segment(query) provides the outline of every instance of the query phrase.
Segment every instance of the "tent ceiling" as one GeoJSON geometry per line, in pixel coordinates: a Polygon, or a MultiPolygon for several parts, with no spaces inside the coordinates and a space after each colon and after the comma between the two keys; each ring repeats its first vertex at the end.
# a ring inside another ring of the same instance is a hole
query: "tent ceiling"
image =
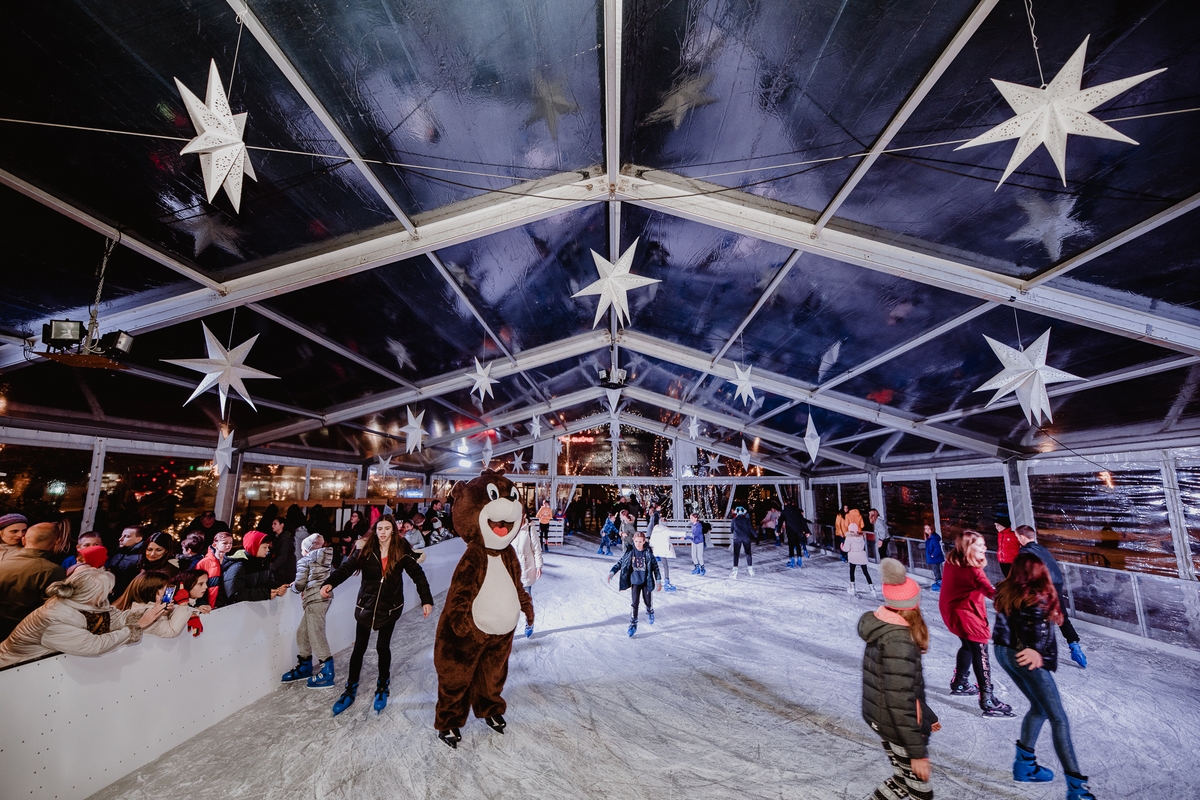
{"type": "Polygon", "coordinates": [[[1013,115],[989,79],[1039,84],[1020,0],[721,2],[717,0],[393,0],[368,6],[322,1],[161,0],[104,6],[64,1],[15,7],[0,38],[10,83],[0,116],[70,128],[0,122],[0,231],[9,243],[8,290],[0,302],[0,357],[6,424],[144,435],[207,444],[220,420],[211,394],[183,405],[197,376],[160,360],[202,355],[201,321],[233,343],[259,335],[249,363],[281,378],[248,383],[259,412],[237,400],[229,414],[240,446],[360,460],[403,450],[404,406],[423,411],[429,451],[402,457],[421,470],[454,463],[462,437],[471,450],[525,446],[534,413],[561,429],[611,419],[595,375],[615,358],[630,373],[620,421],[674,436],[696,415],[707,442],[732,457],[752,437],[767,468],[786,474],[813,469],[799,441],[811,416],[824,438],[818,470],[1012,455],[1194,433],[1199,422],[1200,286],[1194,276],[1200,114],[1194,113],[1198,8],[1193,3],[1078,0],[1037,5],[1038,35],[1047,80],[1089,34],[1085,86],[1165,67],[1169,69],[1095,111],[1140,145],[1071,137],[1066,186],[1042,148],[997,190],[1012,144],[957,151],[952,147],[1013,115]],[[207,203],[196,158],[178,153],[193,131],[172,78],[200,93],[214,58],[236,112],[248,111],[246,138],[258,180],[245,185],[239,214],[223,194],[207,203]],[[109,265],[100,322],[138,334],[127,373],[27,364],[18,341],[48,318],[85,318],[104,234],[122,239],[109,265]],[[1053,387],[1054,425],[1032,430],[1011,400],[988,410],[976,388],[1001,369],[981,336],[1014,344],[1051,330],[1051,364],[1095,382],[1053,387]],[[630,295],[631,324],[613,340],[607,318],[593,331],[596,298],[570,296],[597,277],[590,251],[612,258],[638,241],[633,272],[661,281],[630,295]],[[732,365],[753,364],[759,401],[750,407],[733,398],[732,365]],[[482,401],[468,391],[475,358],[493,365],[495,396],[482,401]],[[1050,235],[1030,234],[1031,214],[1059,218],[1050,235]]]}

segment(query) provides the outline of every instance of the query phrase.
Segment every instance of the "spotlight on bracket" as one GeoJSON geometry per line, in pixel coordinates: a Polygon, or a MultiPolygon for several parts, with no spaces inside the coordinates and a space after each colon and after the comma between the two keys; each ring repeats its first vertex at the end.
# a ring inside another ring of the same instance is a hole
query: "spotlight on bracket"
{"type": "Polygon", "coordinates": [[[617,368],[612,370],[606,369],[599,369],[598,374],[601,385],[605,388],[613,389],[623,387],[627,376],[626,370],[617,368]]]}

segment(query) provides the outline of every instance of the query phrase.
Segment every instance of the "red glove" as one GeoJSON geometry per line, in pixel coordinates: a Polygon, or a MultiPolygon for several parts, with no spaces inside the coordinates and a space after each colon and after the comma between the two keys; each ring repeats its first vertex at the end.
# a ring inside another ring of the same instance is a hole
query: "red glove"
{"type": "Polygon", "coordinates": [[[203,626],[198,616],[192,616],[187,623],[187,628],[191,630],[191,635],[195,637],[199,636],[203,631],[203,626]]]}

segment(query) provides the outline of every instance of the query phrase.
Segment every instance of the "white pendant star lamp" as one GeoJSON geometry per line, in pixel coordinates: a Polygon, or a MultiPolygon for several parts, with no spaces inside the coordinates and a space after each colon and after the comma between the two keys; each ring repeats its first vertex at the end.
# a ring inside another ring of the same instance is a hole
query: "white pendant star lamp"
{"type": "Polygon", "coordinates": [[[710,475],[714,474],[724,467],[720,459],[716,454],[710,454],[707,458],[706,465],[710,475]]]}
{"type": "Polygon", "coordinates": [[[481,455],[481,462],[484,468],[488,468],[493,458],[493,446],[489,437],[484,446],[481,455]]]}
{"type": "Polygon", "coordinates": [[[243,176],[257,180],[243,140],[247,113],[233,115],[214,59],[210,64],[206,97],[203,103],[176,77],[175,82],[198,135],[182,149],[181,154],[199,153],[208,202],[212,202],[218,190],[223,187],[236,212],[240,211],[240,204],[243,176]]]}
{"type": "Polygon", "coordinates": [[[393,474],[393,465],[391,457],[377,456],[377,461],[376,468],[382,476],[387,476],[393,474]]]}
{"type": "Polygon", "coordinates": [[[1014,392],[1029,424],[1041,424],[1044,416],[1046,422],[1052,422],[1051,410],[1046,389],[1047,384],[1086,379],[1047,366],[1046,361],[1050,331],[1046,330],[1028,349],[1017,350],[988,337],[984,337],[1004,366],[1003,371],[974,391],[998,390],[985,407],[989,407],[1008,394],[1014,392]]]}
{"type": "Polygon", "coordinates": [[[590,295],[600,295],[593,327],[597,326],[606,310],[611,306],[616,310],[618,323],[624,326],[630,321],[630,315],[627,296],[629,290],[657,283],[659,280],[634,275],[630,272],[638,239],[622,254],[615,264],[602,257],[593,250],[592,255],[600,278],[574,294],[574,298],[590,295]]]}
{"type": "Polygon", "coordinates": [[[525,463],[523,457],[523,453],[518,451],[513,456],[513,461],[510,470],[512,474],[519,474],[523,471],[525,463]]]}
{"type": "Polygon", "coordinates": [[[739,399],[743,400],[744,405],[749,405],[757,401],[751,382],[751,375],[752,367],[749,366],[744,369],[739,365],[735,364],[736,379],[729,381],[736,386],[735,400],[739,399]]]}
{"type": "Polygon", "coordinates": [[[540,439],[541,438],[542,422],[539,415],[535,415],[528,427],[531,434],[535,440],[540,439]]]}
{"type": "Polygon", "coordinates": [[[696,440],[699,430],[699,422],[697,417],[693,415],[689,423],[688,429],[691,440],[696,440]]]}
{"type": "Polygon", "coordinates": [[[996,189],[1041,145],[1045,146],[1056,166],[1064,187],[1066,183],[1066,147],[1069,134],[1112,140],[1137,145],[1135,141],[1088,113],[1100,105],[1166,69],[1160,69],[1083,89],[1081,83],[1089,36],[1082,43],[1051,82],[1042,89],[993,79],[993,82],[1017,115],[960,146],[958,150],[1015,138],[1019,140],[996,189]]]}
{"type": "Polygon", "coordinates": [[[231,386],[253,409],[257,410],[243,383],[243,379],[277,379],[277,376],[246,366],[244,362],[257,338],[257,334],[231,350],[227,350],[202,322],[208,357],[201,359],[162,359],[167,363],[206,374],[184,405],[215,385],[218,387],[221,412],[224,417],[227,398],[231,386]]]}
{"type": "Polygon", "coordinates": [[[748,470],[750,467],[751,459],[751,455],[744,439],[742,439],[741,446],[740,459],[744,469],[748,470]]]}
{"type": "Polygon", "coordinates": [[[475,374],[467,374],[474,382],[471,391],[472,395],[477,392],[481,402],[486,396],[495,398],[491,386],[499,381],[490,377],[490,373],[494,363],[488,363],[486,367],[481,364],[478,358],[474,358],[475,374]]]}
{"type": "Polygon", "coordinates": [[[226,473],[231,469],[233,452],[233,431],[231,430],[227,433],[223,431],[219,434],[218,444],[214,453],[213,468],[214,474],[218,476],[226,473]]]}
{"type": "Polygon", "coordinates": [[[423,437],[428,434],[421,428],[425,411],[423,409],[418,415],[414,415],[410,408],[406,406],[407,425],[400,429],[404,434],[406,438],[406,453],[411,453],[423,449],[423,437]]]}
{"type": "Polygon", "coordinates": [[[817,431],[810,411],[807,423],[807,428],[803,440],[811,461],[815,463],[818,453],[820,447],[821,439],[817,431]]]}

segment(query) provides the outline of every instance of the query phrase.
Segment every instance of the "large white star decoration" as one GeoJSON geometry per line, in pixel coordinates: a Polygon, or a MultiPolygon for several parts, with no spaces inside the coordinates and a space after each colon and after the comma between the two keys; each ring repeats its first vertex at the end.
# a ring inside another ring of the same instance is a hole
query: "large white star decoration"
{"type": "Polygon", "coordinates": [[[181,154],[199,153],[208,201],[212,202],[218,190],[223,187],[236,212],[240,210],[243,175],[257,180],[242,139],[248,113],[232,114],[214,59],[210,64],[206,98],[203,104],[177,77],[175,82],[198,135],[182,149],[181,154]]]}
{"type": "Polygon", "coordinates": [[[1136,85],[1165,70],[1159,69],[1081,90],[1082,77],[1089,35],[1081,44],[1054,79],[1044,88],[1030,87],[994,79],[993,82],[1017,115],[960,146],[957,150],[1014,138],[1020,139],[996,189],[1036,150],[1039,144],[1044,144],[1055,164],[1065,187],[1066,149],[1068,134],[1113,140],[1136,145],[1136,141],[1094,117],[1088,112],[1136,85]]]}
{"type": "Polygon", "coordinates": [[[716,454],[711,454],[707,456],[707,461],[706,465],[710,475],[715,473],[724,467],[720,459],[716,454]]]}
{"type": "Polygon", "coordinates": [[[689,422],[689,435],[692,441],[697,439],[699,428],[699,419],[694,415],[689,422]]]}
{"type": "Polygon", "coordinates": [[[531,423],[528,426],[530,432],[534,439],[536,440],[541,438],[542,422],[539,415],[535,415],[532,419],[531,423]]]}
{"type": "Polygon", "coordinates": [[[406,440],[406,453],[411,453],[415,450],[421,450],[423,447],[422,440],[426,433],[421,427],[425,410],[414,416],[410,408],[406,406],[407,420],[407,425],[400,429],[405,434],[406,440]]]}
{"type": "Polygon", "coordinates": [[[744,371],[741,366],[735,364],[737,378],[729,382],[735,384],[736,388],[735,400],[739,399],[743,400],[744,405],[748,405],[755,402],[757,398],[754,393],[750,376],[752,367],[746,367],[744,371]]]}
{"type": "Polygon", "coordinates": [[[741,443],[741,448],[740,459],[744,469],[748,470],[751,462],[751,455],[744,438],[741,443]]]}
{"type": "Polygon", "coordinates": [[[375,465],[380,474],[386,476],[393,473],[393,469],[392,456],[377,456],[377,464],[375,465]]]}
{"type": "Polygon", "coordinates": [[[493,447],[490,438],[485,443],[482,451],[481,460],[482,465],[486,469],[490,464],[493,459],[493,447]]]}
{"type": "Polygon", "coordinates": [[[494,363],[489,363],[486,367],[481,364],[477,358],[474,358],[475,374],[467,376],[473,380],[474,384],[471,390],[472,395],[478,391],[479,399],[482,401],[485,395],[495,398],[491,387],[493,384],[498,383],[498,379],[493,379],[489,376],[494,363]]]}
{"type": "Polygon", "coordinates": [[[524,460],[522,452],[516,452],[513,456],[512,464],[510,469],[510,473],[517,474],[521,473],[524,468],[524,460]]]}
{"type": "Polygon", "coordinates": [[[1039,195],[1018,198],[1018,203],[1028,217],[1028,222],[1021,228],[1007,237],[1007,241],[1019,241],[1042,244],[1053,262],[1059,261],[1062,254],[1062,245],[1067,238],[1090,234],[1092,230],[1091,226],[1070,216],[1076,202],[1072,197],[1058,197],[1048,202],[1039,195]]]}
{"type": "Polygon", "coordinates": [[[244,362],[257,338],[257,334],[231,350],[226,350],[203,322],[202,324],[208,357],[203,359],[162,359],[167,363],[204,373],[205,376],[184,405],[188,403],[214,385],[218,386],[221,412],[223,417],[230,386],[252,407],[257,410],[243,383],[243,379],[277,379],[278,377],[256,369],[245,366],[244,362]]]}
{"type": "Polygon", "coordinates": [[[672,442],[666,449],[665,454],[667,458],[673,462],[675,459],[675,446],[672,442]]]}
{"type": "Polygon", "coordinates": [[[807,451],[812,462],[816,461],[821,441],[820,437],[816,429],[811,413],[810,414],[807,423],[807,429],[803,440],[807,451]]]}
{"type": "Polygon", "coordinates": [[[1047,384],[1086,379],[1046,366],[1046,360],[1050,331],[1046,330],[1028,349],[1017,350],[988,337],[984,337],[1004,366],[1003,371],[974,391],[998,390],[985,407],[989,407],[1007,394],[1015,393],[1028,422],[1032,425],[1035,418],[1040,426],[1044,415],[1046,422],[1052,422],[1051,410],[1046,389],[1047,384]]]}
{"type": "Polygon", "coordinates": [[[228,433],[222,432],[220,433],[217,447],[214,454],[213,469],[213,473],[218,476],[228,472],[231,468],[232,464],[233,446],[233,432],[231,429],[228,433]]]}
{"type": "Polygon", "coordinates": [[[563,439],[567,437],[555,437],[554,441],[555,453],[556,456],[561,455],[563,448],[563,439]]]}
{"type": "Polygon", "coordinates": [[[627,296],[629,290],[657,283],[659,280],[634,275],[630,272],[638,240],[633,243],[614,264],[592,250],[592,254],[600,278],[574,294],[575,298],[587,295],[600,295],[593,327],[595,328],[610,305],[616,309],[618,322],[623,326],[630,321],[630,315],[627,296]]]}

